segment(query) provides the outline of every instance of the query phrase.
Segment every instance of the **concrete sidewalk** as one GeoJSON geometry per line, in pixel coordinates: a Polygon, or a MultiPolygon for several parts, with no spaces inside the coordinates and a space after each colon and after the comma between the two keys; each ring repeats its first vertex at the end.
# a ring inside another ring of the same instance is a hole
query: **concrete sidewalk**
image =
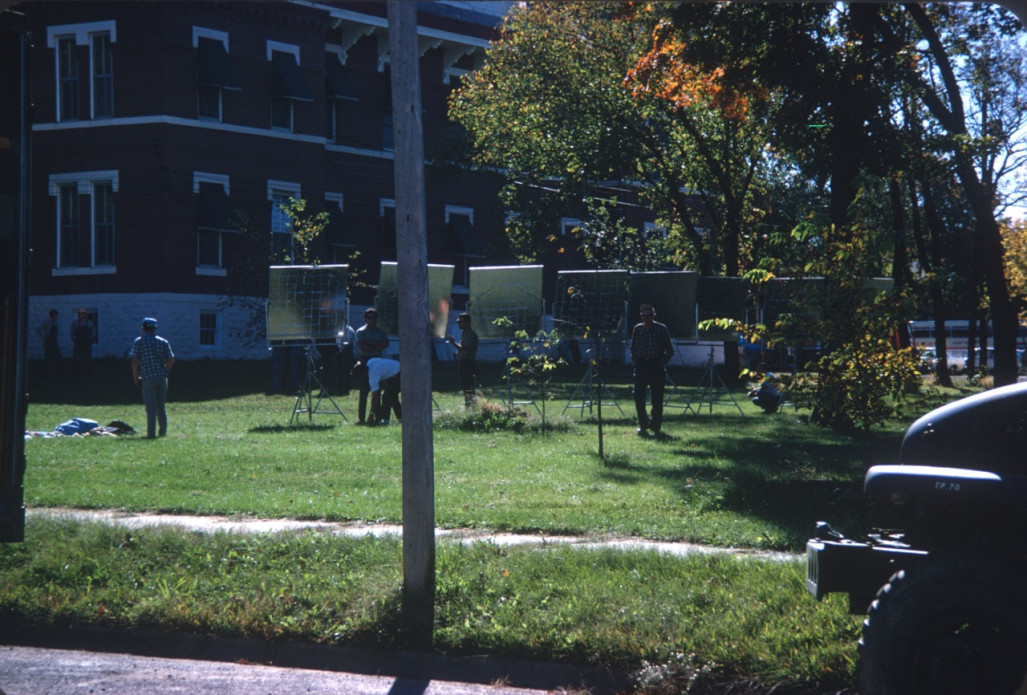
{"type": "MultiPolygon", "coordinates": [[[[372,536],[402,536],[402,526],[397,524],[376,524],[297,520],[293,519],[260,519],[244,517],[179,515],[151,513],[134,513],[108,509],[92,510],[61,508],[29,508],[27,517],[40,516],[86,521],[98,521],[133,529],[161,526],[173,526],[196,532],[271,533],[290,531],[312,530],[353,538],[372,536]]],[[[501,533],[484,530],[436,528],[435,540],[465,543],[486,542],[501,546],[524,545],[570,545],[584,549],[610,548],[628,551],[650,551],[677,556],[719,554],[760,558],[779,561],[798,561],[802,555],[792,553],[736,548],[711,547],[692,543],[651,541],[637,538],[605,535],[583,536],[501,533]]]]}

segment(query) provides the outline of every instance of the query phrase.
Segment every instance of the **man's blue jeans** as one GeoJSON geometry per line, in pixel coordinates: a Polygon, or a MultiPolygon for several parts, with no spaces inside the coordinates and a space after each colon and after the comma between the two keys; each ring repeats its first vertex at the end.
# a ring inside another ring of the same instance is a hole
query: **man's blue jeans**
{"type": "Polygon", "coordinates": [[[167,431],[166,399],[168,382],[166,378],[143,380],[141,387],[142,395],[145,406],[147,419],[147,438],[154,438],[156,426],[159,425],[158,436],[165,436],[167,431]]]}

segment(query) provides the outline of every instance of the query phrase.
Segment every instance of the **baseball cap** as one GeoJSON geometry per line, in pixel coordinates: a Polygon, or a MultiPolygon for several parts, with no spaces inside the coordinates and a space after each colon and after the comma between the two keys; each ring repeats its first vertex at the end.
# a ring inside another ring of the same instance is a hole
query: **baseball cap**
{"type": "Polygon", "coordinates": [[[157,328],[157,319],[152,317],[144,317],[141,324],[145,327],[150,327],[157,328]]]}

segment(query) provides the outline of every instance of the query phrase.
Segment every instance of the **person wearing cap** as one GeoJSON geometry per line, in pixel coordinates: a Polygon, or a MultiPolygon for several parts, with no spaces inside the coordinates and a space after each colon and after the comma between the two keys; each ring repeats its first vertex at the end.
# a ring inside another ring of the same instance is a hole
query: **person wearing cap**
{"type": "Polygon", "coordinates": [[[162,437],[167,434],[166,399],[167,395],[168,375],[176,362],[169,342],[156,334],[157,322],[155,318],[147,317],[142,322],[142,335],[135,340],[131,350],[133,383],[141,390],[147,417],[147,438],[152,438],[156,435],[162,437]]]}
{"type": "Polygon", "coordinates": [[[655,434],[660,435],[662,424],[665,376],[665,366],[673,355],[673,346],[666,325],[655,321],[655,310],[652,304],[644,303],[640,305],[641,322],[634,326],[631,336],[630,350],[634,368],[634,398],[638,423],[638,435],[646,436],[650,430],[655,434]],[[647,389],[651,397],[651,418],[646,411],[646,399],[647,389]]]}
{"type": "Polygon", "coordinates": [[[371,391],[366,369],[369,359],[383,357],[385,351],[389,345],[389,337],[386,331],[377,326],[378,312],[372,306],[364,312],[365,324],[355,331],[356,351],[357,362],[354,368],[354,372],[358,377],[358,424],[365,424],[366,420],[367,403],[368,395],[371,391]]]}

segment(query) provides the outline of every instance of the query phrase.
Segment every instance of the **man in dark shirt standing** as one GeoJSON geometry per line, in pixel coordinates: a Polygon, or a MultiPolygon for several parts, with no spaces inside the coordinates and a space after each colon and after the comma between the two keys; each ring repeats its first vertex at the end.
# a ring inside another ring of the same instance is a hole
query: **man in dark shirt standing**
{"type": "Polygon", "coordinates": [[[56,309],[51,309],[48,315],[48,319],[41,324],[37,329],[37,333],[42,340],[47,369],[51,373],[60,374],[61,356],[58,340],[58,318],[59,314],[56,309]]]}
{"type": "Polygon", "coordinates": [[[465,399],[465,407],[470,408],[475,404],[475,377],[477,373],[476,357],[479,341],[478,335],[471,326],[471,318],[469,313],[464,312],[459,315],[457,320],[458,326],[461,330],[461,336],[459,341],[452,335],[447,338],[447,342],[456,348],[456,359],[461,386],[465,399]]]}
{"type": "Polygon", "coordinates": [[[638,434],[645,436],[650,429],[655,434],[659,434],[662,426],[665,375],[664,368],[674,354],[669,332],[665,324],[655,322],[655,311],[652,304],[644,303],[640,306],[641,322],[632,329],[630,349],[634,367],[634,396],[638,425],[638,434]],[[651,417],[647,416],[646,407],[646,393],[648,388],[651,396],[651,417]]]}
{"type": "Polygon", "coordinates": [[[358,361],[354,372],[358,378],[358,424],[366,424],[367,399],[370,392],[370,386],[367,373],[367,364],[370,359],[383,357],[385,352],[389,345],[389,337],[386,331],[377,326],[378,312],[373,307],[367,309],[364,314],[365,324],[355,332],[356,350],[358,361]]]}

